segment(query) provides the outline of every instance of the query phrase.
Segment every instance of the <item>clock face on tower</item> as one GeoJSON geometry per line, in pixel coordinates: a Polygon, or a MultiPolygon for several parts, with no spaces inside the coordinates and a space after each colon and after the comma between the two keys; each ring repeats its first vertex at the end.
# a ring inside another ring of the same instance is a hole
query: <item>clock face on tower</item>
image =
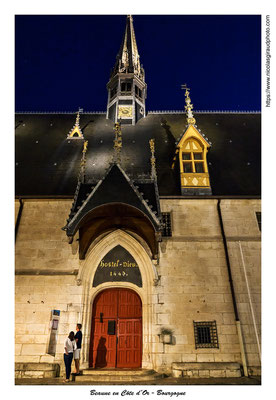
{"type": "Polygon", "coordinates": [[[131,106],[119,106],[118,111],[118,116],[119,120],[121,118],[132,118],[133,114],[133,107],[131,106]]]}

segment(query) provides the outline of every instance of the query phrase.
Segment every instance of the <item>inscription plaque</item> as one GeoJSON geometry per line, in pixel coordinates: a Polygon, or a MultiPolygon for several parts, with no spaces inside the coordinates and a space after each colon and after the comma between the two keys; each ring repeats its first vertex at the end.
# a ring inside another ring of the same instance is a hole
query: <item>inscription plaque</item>
{"type": "Polygon", "coordinates": [[[100,262],[95,273],[93,283],[93,287],[95,287],[102,283],[111,281],[112,282],[120,281],[133,283],[139,287],[142,287],[142,280],[140,270],[138,265],[135,260],[129,252],[125,249],[122,246],[118,245],[109,252],[105,256],[100,262]]]}

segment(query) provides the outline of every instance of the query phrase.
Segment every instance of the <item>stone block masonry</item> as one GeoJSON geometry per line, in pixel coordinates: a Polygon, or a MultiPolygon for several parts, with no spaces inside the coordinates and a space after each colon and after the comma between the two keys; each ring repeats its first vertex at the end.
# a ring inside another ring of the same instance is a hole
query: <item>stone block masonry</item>
{"type": "Polygon", "coordinates": [[[187,363],[183,362],[181,363],[172,363],[172,376],[177,378],[181,377],[190,378],[203,378],[234,377],[242,377],[240,364],[236,363],[224,362],[196,362],[187,363]]]}
{"type": "MultiPolygon", "coordinates": [[[[172,237],[163,239],[160,245],[159,262],[155,267],[160,279],[155,287],[150,281],[151,293],[148,299],[154,311],[149,333],[145,335],[144,342],[148,353],[144,357],[150,367],[160,372],[172,373],[172,363],[195,363],[206,367],[207,363],[241,363],[241,354],[225,256],[217,210],[217,199],[161,199],[161,210],[172,214],[172,237]],[[194,321],[216,321],[219,348],[195,348],[194,321]],[[164,344],[161,340],[161,329],[169,329],[173,332],[171,344],[164,344]]],[[[19,366],[32,363],[62,364],[63,342],[70,330],[75,330],[76,322],[81,322],[90,317],[82,315],[85,286],[77,282],[77,273],[81,269],[83,260],[79,260],[78,243],[68,244],[65,233],[61,229],[65,224],[72,201],[66,200],[25,200],[16,242],[15,311],[15,360],[19,366]],[[53,309],[61,310],[55,356],[47,354],[50,334],[50,316],[53,309]]],[[[260,369],[256,332],[260,343],[261,322],[260,309],[261,276],[260,271],[260,234],[256,220],[255,211],[260,211],[260,202],[256,200],[221,200],[221,206],[234,284],[249,370],[256,375],[260,369]],[[248,285],[246,285],[243,262],[246,269],[248,285]],[[239,241],[243,251],[243,261],[241,257],[239,241]]],[[[190,377],[226,376],[237,373],[230,369],[218,369],[210,368],[183,370],[175,368],[175,376],[184,372],[190,377]]],[[[26,369],[24,373],[26,377],[31,375],[41,377],[53,371],[39,369],[30,370],[26,369]]],[[[90,339],[90,331],[83,333],[87,344],[90,339]]],[[[143,318],[148,319],[148,307],[143,318]]],[[[19,207],[16,201],[16,214],[19,207]]],[[[16,374],[20,375],[18,368],[16,374]]]]}
{"type": "Polygon", "coordinates": [[[42,363],[15,363],[15,378],[50,378],[54,378],[59,376],[60,374],[60,368],[59,364],[52,364],[46,363],[40,362],[42,363]]]}

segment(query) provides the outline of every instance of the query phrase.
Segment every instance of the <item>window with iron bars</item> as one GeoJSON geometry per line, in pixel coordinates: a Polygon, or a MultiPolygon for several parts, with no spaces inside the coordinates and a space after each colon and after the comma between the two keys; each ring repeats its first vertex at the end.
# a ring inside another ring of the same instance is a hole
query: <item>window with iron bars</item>
{"type": "Polygon", "coordinates": [[[171,223],[171,213],[167,212],[163,212],[162,215],[162,221],[163,225],[162,234],[163,237],[170,237],[172,236],[171,223]]]}
{"type": "Polygon", "coordinates": [[[261,232],[261,212],[256,212],[256,217],[259,229],[261,232]]]}
{"type": "Polygon", "coordinates": [[[218,340],[217,331],[216,321],[201,322],[197,322],[193,321],[194,326],[195,344],[195,348],[219,348],[218,340]]]}

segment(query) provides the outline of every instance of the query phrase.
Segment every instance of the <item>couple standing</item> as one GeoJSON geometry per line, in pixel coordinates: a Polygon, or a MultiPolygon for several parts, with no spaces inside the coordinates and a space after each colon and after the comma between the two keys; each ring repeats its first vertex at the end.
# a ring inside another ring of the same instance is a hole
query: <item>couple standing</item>
{"type": "Polygon", "coordinates": [[[80,370],[79,372],[80,354],[82,339],[82,334],[81,330],[82,326],[81,324],[77,324],[76,329],[76,335],[72,330],[69,334],[68,338],[66,338],[64,345],[64,359],[66,374],[66,378],[65,382],[69,382],[71,371],[71,366],[73,358],[74,356],[75,366],[75,374],[79,376],[80,370]]]}

